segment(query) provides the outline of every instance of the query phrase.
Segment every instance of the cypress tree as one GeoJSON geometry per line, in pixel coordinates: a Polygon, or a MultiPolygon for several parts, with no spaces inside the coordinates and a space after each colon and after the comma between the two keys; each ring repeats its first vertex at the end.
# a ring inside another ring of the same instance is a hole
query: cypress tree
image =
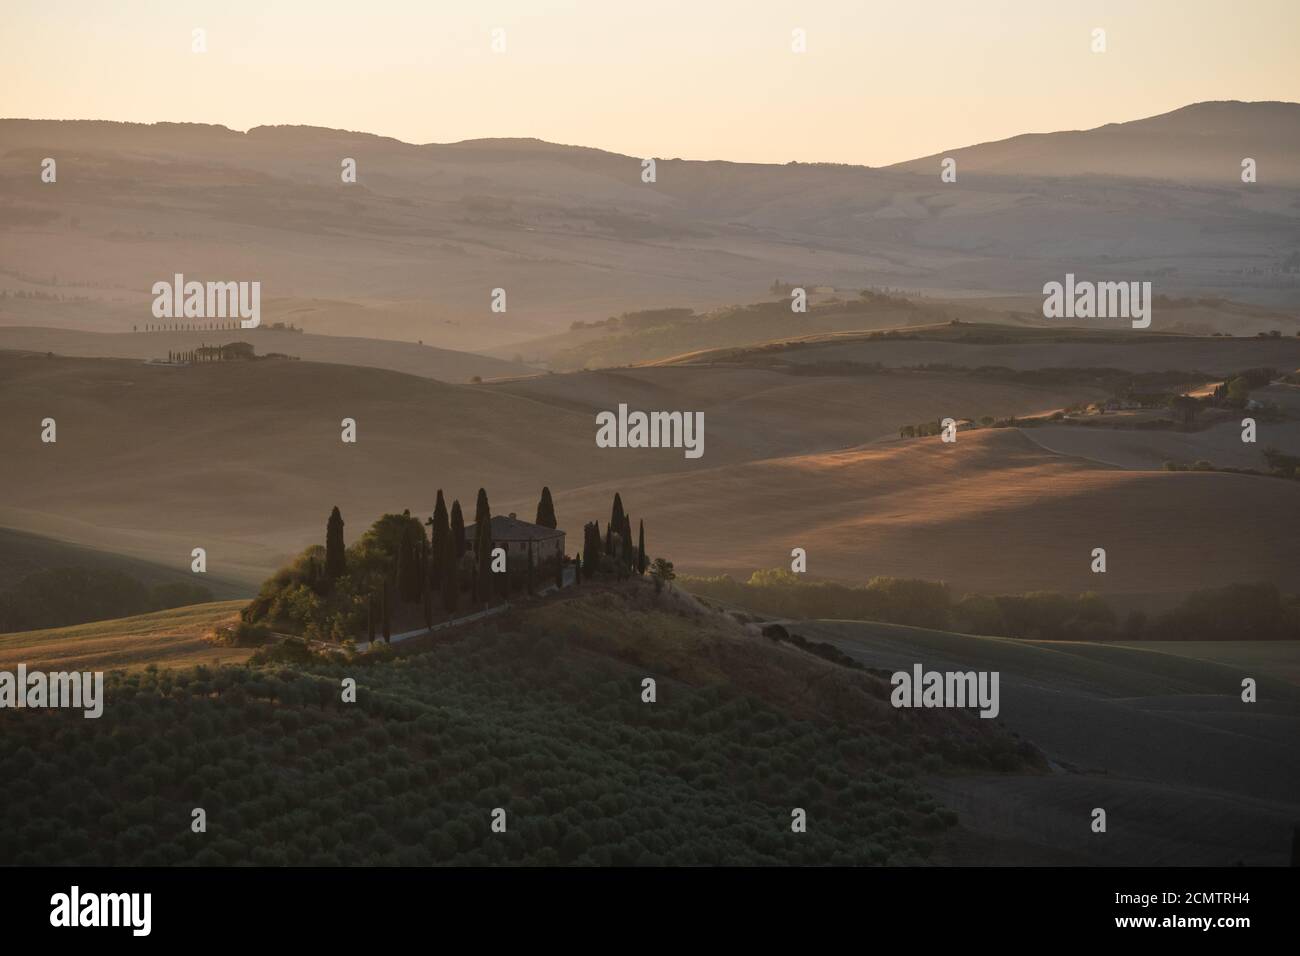
{"type": "Polygon", "coordinates": [[[325,568],[326,575],[331,581],[340,577],[346,572],[346,564],[344,540],[344,523],[339,509],[336,505],[332,510],[327,522],[325,568]]]}
{"type": "Polygon", "coordinates": [[[434,513],[430,520],[431,528],[431,559],[429,568],[431,585],[435,587],[440,586],[444,569],[444,543],[450,536],[450,524],[442,489],[438,489],[434,513]]]}
{"type": "Polygon", "coordinates": [[[451,538],[457,560],[464,554],[466,549],[465,526],[460,505],[458,499],[453,501],[450,520],[451,538]]]}
{"type": "Polygon", "coordinates": [[[551,493],[548,487],[544,487],[538,506],[535,523],[540,526],[556,530],[557,524],[551,493]]]}
{"type": "Polygon", "coordinates": [[[584,527],[584,542],[583,551],[585,563],[585,570],[590,578],[599,571],[600,556],[603,552],[598,521],[587,523],[584,527]]]}
{"type": "Polygon", "coordinates": [[[491,553],[492,547],[490,507],[485,489],[479,488],[476,509],[475,558],[476,558],[475,595],[476,603],[487,605],[491,595],[491,553]]]}
{"type": "Polygon", "coordinates": [[[639,524],[638,543],[636,565],[636,570],[639,575],[644,575],[647,569],[647,561],[645,549],[644,520],[640,520],[639,524]]]}
{"type": "MultiPolygon", "coordinates": [[[[442,544],[443,551],[441,588],[443,608],[450,614],[454,614],[457,609],[459,592],[459,563],[457,558],[453,535],[450,531],[444,538],[442,544]]],[[[452,513],[459,515],[458,503],[452,513]]]]}
{"type": "MultiPolygon", "coordinates": [[[[612,508],[610,521],[607,529],[607,533],[615,533],[622,534],[625,517],[624,509],[620,494],[616,492],[614,498],[612,508]]],[[[614,552],[606,550],[611,554],[614,552]]]]}
{"type": "Polygon", "coordinates": [[[625,515],[623,529],[623,552],[622,557],[624,565],[630,575],[635,569],[636,555],[633,545],[632,530],[629,516],[625,515]]]}
{"type": "Polygon", "coordinates": [[[582,553],[580,552],[575,555],[574,563],[575,579],[574,587],[577,587],[581,585],[582,575],[582,553]]]}

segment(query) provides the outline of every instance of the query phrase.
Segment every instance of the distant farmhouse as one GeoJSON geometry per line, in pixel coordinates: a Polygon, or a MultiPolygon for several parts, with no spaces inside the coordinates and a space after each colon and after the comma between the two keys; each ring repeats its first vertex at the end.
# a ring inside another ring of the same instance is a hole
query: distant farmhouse
{"type": "MultiPolygon", "coordinates": [[[[565,532],[517,519],[516,514],[512,513],[508,516],[492,516],[490,523],[493,546],[505,548],[508,562],[514,555],[525,561],[531,547],[533,560],[539,566],[551,560],[564,557],[565,551],[565,532]]],[[[472,551],[475,542],[476,524],[465,527],[466,549],[472,551]]]]}
{"type": "Polygon", "coordinates": [[[198,362],[244,360],[250,360],[255,357],[254,348],[250,343],[240,341],[218,346],[201,346],[194,351],[194,360],[198,362]]]}

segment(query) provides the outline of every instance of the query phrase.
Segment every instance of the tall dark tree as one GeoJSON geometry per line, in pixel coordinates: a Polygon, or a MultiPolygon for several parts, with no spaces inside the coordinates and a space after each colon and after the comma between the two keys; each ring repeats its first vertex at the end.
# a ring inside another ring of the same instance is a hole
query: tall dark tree
{"type": "Polygon", "coordinates": [[[417,534],[422,540],[422,532],[415,532],[413,523],[408,523],[404,529],[398,551],[396,566],[396,583],[400,600],[404,602],[419,602],[421,592],[420,545],[417,541],[417,534]]]}
{"type": "Polygon", "coordinates": [[[475,540],[474,544],[476,564],[475,587],[475,599],[477,604],[485,604],[490,601],[492,589],[491,554],[492,548],[491,515],[490,507],[485,489],[479,488],[476,506],[475,531],[475,540]]]}
{"type": "Polygon", "coordinates": [[[548,487],[544,487],[538,506],[535,523],[540,526],[556,530],[557,524],[551,493],[548,487]]]}
{"type": "Polygon", "coordinates": [[[648,567],[645,549],[644,520],[639,521],[638,542],[636,564],[636,570],[639,575],[644,575],[648,567]]]}
{"type": "Polygon", "coordinates": [[[444,543],[450,536],[450,527],[448,513],[442,490],[438,489],[434,513],[429,520],[431,528],[429,575],[430,584],[434,587],[440,586],[444,567],[444,543]]]}
{"type": "MultiPolygon", "coordinates": [[[[625,519],[625,514],[623,505],[620,494],[616,492],[613,501],[610,521],[607,529],[611,534],[616,533],[621,534],[623,530],[625,519]]],[[[612,551],[606,552],[612,554],[612,551]]]]}
{"type": "Polygon", "coordinates": [[[636,557],[636,552],[633,546],[632,528],[629,516],[625,515],[623,529],[623,563],[629,575],[635,571],[636,557]]]}
{"type": "MultiPolygon", "coordinates": [[[[459,596],[459,562],[457,557],[453,534],[449,533],[443,538],[442,547],[443,552],[442,563],[441,592],[444,610],[451,614],[456,613],[459,596]]],[[[453,510],[453,515],[459,515],[458,503],[453,510]]]]}
{"type": "Polygon", "coordinates": [[[603,552],[598,521],[584,524],[584,542],[583,546],[584,570],[590,579],[599,569],[600,556],[603,552]]]}
{"type": "Polygon", "coordinates": [[[450,520],[451,538],[457,560],[466,552],[465,526],[460,505],[458,499],[453,501],[450,520]]]}
{"type": "Polygon", "coordinates": [[[576,587],[581,586],[583,565],[582,564],[582,553],[580,552],[575,555],[574,564],[575,579],[574,586],[576,587]]]}

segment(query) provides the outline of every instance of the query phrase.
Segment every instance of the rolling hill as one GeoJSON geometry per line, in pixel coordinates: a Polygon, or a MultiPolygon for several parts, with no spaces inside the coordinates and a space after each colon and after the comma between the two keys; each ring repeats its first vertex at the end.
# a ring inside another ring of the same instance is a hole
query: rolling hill
{"type": "Polygon", "coordinates": [[[704,349],[663,359],[652,364],[757,366],[839,364],[878,365],[888,368],[940,366],[974,369],[999,367],[1017,370],[1060,369],[1115,369],[1134,373],[1180,371],[1222,376],[1252,368],[1271,367],[1284,372],[1300,367],[1300,338],[1199,336],[1072,327],[1037,328],[962,322],[823,334],[796,334],[742,347],[704,349]]]}
{"type": "Polygon", "coordinates": [[[885,681],[766,641],[675,593],[656,598],[645,581],[621,588],[590,588],[566,601],[558,628],[550,606],[488,622],[437,643],[350,663],[325,658],[242,667],[160,668],[107,676],[103,715],[88,722],[77,712],[20,710],[8,715],[0,753],[0,798],[10,810],[0,837],[0,862],[98,865],[577,864],[920,864],[949,838],[959,821],[926,793],[918,773],[1043,772],[1034,748],[967,713],[897,713],[888,706],[885,681]],[[208,808],[211,840],[189,839],[194,806],[208,808]],[[804,835],[791,833],[792,806],[817,821],[804,835]],[[493,807],[509,821],[504,836],[488,835],[493,807]],[[642,680],[651,674],[658,684],[653,706],[642,702],[642,680]],[[356,703],[341,702],[342,677],[357,679],[356,703]],[[47,838],[53,820],[61,827],[59,840],[47,838]],[[104,750],[105,734],[124,751],[104,750]]]}
{"type": "Polygon", "coordinates": [[[957,445],[894,438],[900,424],[955,414],[1029,415],[1100,396],[1086,385],[1024,385],[934,373],[805,376],[770,369],[675,366],[538,376],[481,386],[457,386],[381,370],[310,363],[233,363],[187,368],[153,367],[127,361],[36,357],[5,353],[0,354],[0,440],[16,452],[0,478],[0,526],[53,535],[117,553],[172,563],[205,546],[210,572],[253,586],[307,542],[320,540],[330,507],[339,505],[352,535],[387,510],[429,514],[438,487],[468,506],[480,486],[489,490],[494,511],[532,517],[541,485],[550,485],[570,553],[579,549],[582,522],[606,518],[613,492],[620,491],[634,521],[645,517],[650,549],[694,573],[741,572],[788,563],[791,547],[805,547],[817,574],[851,582],[882,574],[945,580],[960,590],[1088,590],[1166,602],[1187,591],[1235,580],[1293,582],[1300,558],[1290,529],[1300,515],[1300,485],[1271,478],[1120,470],[1050,453],[1010,428],[963,433],[957,445]],[[702,410],[706,420],[705,457],[691,461],[678,449],[600,449],[594,443],[596,412],[621,403],[637,408],[702,410]],[[1099,545],[1109,549],[1111,573],[1089,574],[1089,552],[1099,545]],[[40,443],[40,422],[48,415],[58,420],[58,444],[40,443]],[[357,420],[358,444],[340,442],[340,421],[357,420]]]}
{"type": "MultiPolygon", "coordinates": [[[[884,442],[844,450],[755,461],[701,471],[689,477],[657,475],[617,483],[625,502],[647,502],[631,509],[652,516],[655,541],[669,541],[673,556],[694,573],[747,575],[755,568],[788,566],[792,547],[807,550],[809,572],[832,579],[859,582],[878,575],[947,581],[957,592],[1094,591],[1127,606],[1164,607],[1186,591],[1238,581],[1265,581],[1290,588],[1300,567],[1300,548],[1291,535],[1274,531],[1300,520],[1300,486],[1291,481],[1234,475],[1125,471],[1051,454],[1012,428],[963,433],[951,447],[933,439],[884,442]],[[1090,573],[1090,551],[1098,546],[1107,549],[1108,573],[1090,573]]],[[[592,514],[615,488],[612,484],[556,493],[557,510],[592,514]]]]}
{"type": "MultiPolygon", "coordinates": [[[[68,542],[0,527],[0,592],[30,574],[55,568],[78,567],[119,571],[129,575],[146,585],[195,584],[196,577],[190,569],[189,558],[167,565],[134,559],[112,552],[99,550],[68,542]]],[[[203,585],[222,598],[241,596],[247,594],[247,587],[211,574],[201,579],[203,585]]]]}

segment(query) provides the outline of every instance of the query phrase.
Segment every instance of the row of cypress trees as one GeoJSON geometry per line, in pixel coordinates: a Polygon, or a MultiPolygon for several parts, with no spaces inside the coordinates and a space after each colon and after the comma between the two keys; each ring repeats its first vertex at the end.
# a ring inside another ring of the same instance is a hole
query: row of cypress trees
{"type": "Polygon", "coordinates": [[[620,580],[632,574],[644,574],[649,566],[645,550],[645,533],[643,519],[639,524],[636,548],[632,546],[632,527],[630,518],[624,508],[620,493],[615,492],[611,509],[611,515],[602,541],[599,520],[584,525],[584,541],[581,562],[583,571],[589,575],[599,572],[603,555],[612,564],[614,572],[620,580]]]}

